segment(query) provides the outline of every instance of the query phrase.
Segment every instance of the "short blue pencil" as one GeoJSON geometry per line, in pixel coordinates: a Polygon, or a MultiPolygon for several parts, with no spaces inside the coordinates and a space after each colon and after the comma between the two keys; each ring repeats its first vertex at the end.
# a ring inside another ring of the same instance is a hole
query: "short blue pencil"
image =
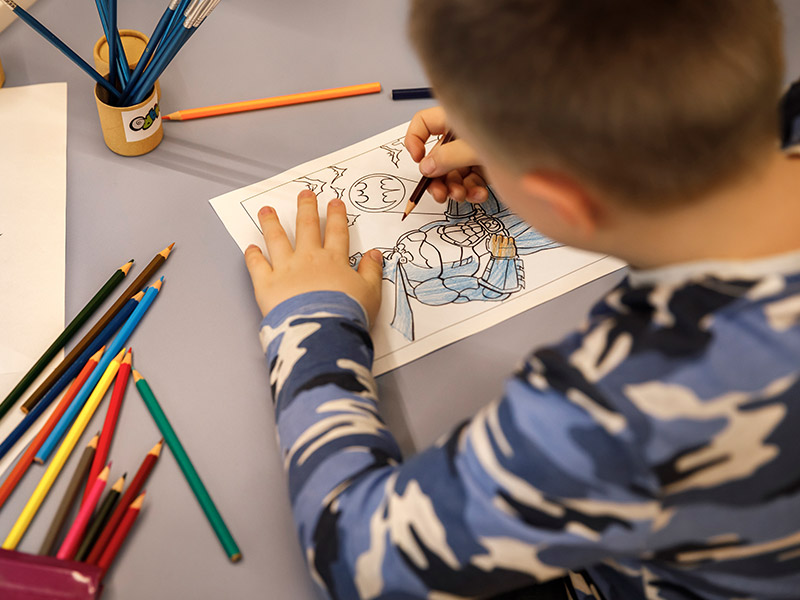
{"type": "Polygon", "coordinates": [[[2,0],[18,17],[58,49],[97,82],[108,90],[114,98],[119,98],[120,94],[113,86],[85,61],[54,34],[25,10],[14,2],[14,0],[2,0]]]}
{"type": "Polygon", "coordinates": [[[132,313],[140,301],[131,297],[120,310],[118,314],[106,326],[63,375],[57,379],[53,385],[42,398],[26,415],[23,419],[0,444],[0,459],[4,456],[48,407],[78,374],[85,364],[113,335],[124,323],[132,313]]]}
{"type": "Polygon", "coordinates": [[[110,363],[120,351],[154,300],[159,291],[163,278],[147,289],[143,298],[108,347],[99,363],[78,393],[36,455],[35,460],[45,463],[83,406],[110,363]]]}

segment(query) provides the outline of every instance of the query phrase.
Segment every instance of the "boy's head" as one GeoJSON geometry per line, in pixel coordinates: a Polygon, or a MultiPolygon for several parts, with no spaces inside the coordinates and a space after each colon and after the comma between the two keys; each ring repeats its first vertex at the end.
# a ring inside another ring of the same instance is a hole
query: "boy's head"
{"type": "Polygon", "coordinates": [[[503,164],[511,173],[522,174],[535,171],[574,181],[630,207],[670,206],[699,197],[747,171],[767,147],[777,144],[778,121],[777,110],[783,71],[780,16],[771,0],[435,0],[412,0],[410,34],[442,103],[452,117],[477,142],[488,163],[503,164]]]}

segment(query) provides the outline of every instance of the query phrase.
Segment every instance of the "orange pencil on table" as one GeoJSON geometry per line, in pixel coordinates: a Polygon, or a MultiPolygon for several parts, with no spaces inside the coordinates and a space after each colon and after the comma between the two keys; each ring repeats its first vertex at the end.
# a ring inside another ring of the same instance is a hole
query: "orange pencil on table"
{"type": "Polygon", "coordinates": [[[104,550],[109,543],[120,521],[124,518],[126,509],[143,487],[159,456],[163,446],[164,440],[162,439],[153,447],[142,462],[133,479],[119,501],[111,516],[106,523],[85,562],[96,565],[104,550]]]}
{"type": "Polygon", "coordinates": [[[56,408],[37,435],[20,458],[8,476],[0,487],[0,508],[4,504],[32,463],[36,454],[87,379],[97,365],[106,346],[104,346],[88,360],[56,408]]]}
{"type": "Polygon", "coordinates": [[[162,115],[162,119],[166,121],[178,121],[229,114],[240,112],[298,104],[381,92],[381,86],[379,82],[355,85],[279,96],[247,101],[243,101],[198,108],[175,111],[166,115],[162,115]]]}
{"type": "Polygon", "coordinates": [[[106,572],[116,556],[122,544],[126,538],[134,522],[138,516],[146,493],[142,492],[127,508],[121,521],[99,559],[97,565],[106,572]]]}
{"type": "Polygon", "coordinates": [[[81,507],[60,548],[56,556],[59,559],[72,559],[81,541],[85,530],[91,516],[103,492],[109,476],[110,466],[107,465],[96,479],[89,497],[81,507]]]}
{"type": "Polygon", "coordinates": [[[117,374],[101,434],[81,502],[82,505],[86,500],[97,476],[102,469],[108,455],[111,443],[115,430],[132,365],[132,349],[129,348],[121,364],[117,374]]]}

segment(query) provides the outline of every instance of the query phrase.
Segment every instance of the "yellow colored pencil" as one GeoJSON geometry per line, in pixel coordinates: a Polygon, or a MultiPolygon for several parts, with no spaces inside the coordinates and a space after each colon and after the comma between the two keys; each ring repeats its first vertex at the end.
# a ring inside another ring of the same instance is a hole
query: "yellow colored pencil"
{"type": "Polygon", "coordinates": [[[380,92],[382,87],[378,81],[372,83],[355,85],[286,95],[210,106],[176,111],[162,116],[162,120],[173,121],[181,121],[199,118],[222,115],[240,112],[285,106],[380,92]]]}
{"type": "Polygon", "coordinates": [[[119,369],[126,351],[124,348],[110,363],[55,454],[51,462],[2,545],[3,549],[12,550],[16,548],[46,496],[85,429],[119,369]]]}

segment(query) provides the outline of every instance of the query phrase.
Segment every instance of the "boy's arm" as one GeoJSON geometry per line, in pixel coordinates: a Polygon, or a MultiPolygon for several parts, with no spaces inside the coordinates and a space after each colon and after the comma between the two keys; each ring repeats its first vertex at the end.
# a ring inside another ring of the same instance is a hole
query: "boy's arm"
{"type": "MultiPolygon", "coordinates": [[[[282,243],[276,223],[261,223],[279,239],[267,241],[273,262],[264,284],[251,252],[248,262],[261,307],[271,306],[260,331],[269,366],[281,451],[289,477],[290,494],[302,546],[316,580],[335,598],[428,597],[432,589],[456,597],[479,597],[549,579],[608,558],[639,555],[661,510],[652,480],[625,438],[624,419],[595,401],[587,389],[568,399],[558,383],[562,366],[553,357],[535,358],[509,383],[503,398],[487,407],[437,445],[402,463],[396,443],[378,415],[375,383],[371,375],[372,351],[365,311],[348,288],[360,289],[349,276],[338,280],[296,261],[293,276],[283,272],[282,261],[298,259],[282,243]],[[296,281],[312,290],[273,305],[271,297],[287,293],[273,286],[275,281],[296,281]]],[[[298,232],[298,255],[306,255],[305,236],[298,232]]],[[[305,217],[307,229],[316,226],[305,217]]]]}

